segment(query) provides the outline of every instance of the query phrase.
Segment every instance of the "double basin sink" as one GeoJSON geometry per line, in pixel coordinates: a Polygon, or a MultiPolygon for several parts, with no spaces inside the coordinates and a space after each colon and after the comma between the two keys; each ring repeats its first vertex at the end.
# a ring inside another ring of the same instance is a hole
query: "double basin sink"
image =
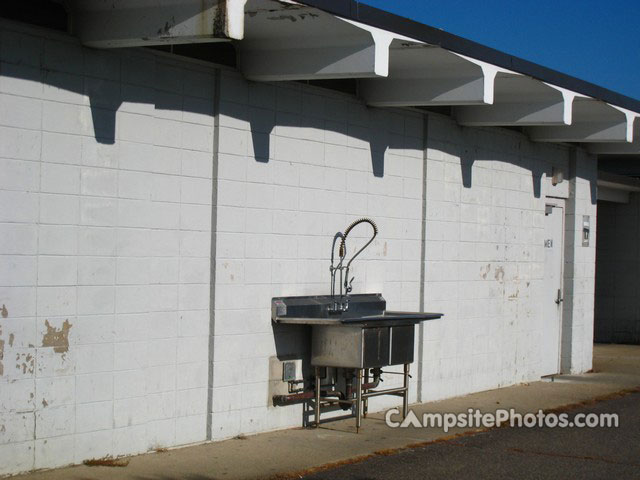
{"type": "Polygon", "coordinates": [[[334,299],[330,296],[277,297],[272,299],[272,319],[273,323],[307,325],[312,326],[312,341],[311,364],[315,366],[350,368],[374,368],[392,365],[412,363],[414,358],[414,326],[419,322],[441,318],[441,313],[410,312],[390,311],[386,310],[386,302],[380,293],[348,295],[348,310],[340,312],[333,312],[334,299]]]}

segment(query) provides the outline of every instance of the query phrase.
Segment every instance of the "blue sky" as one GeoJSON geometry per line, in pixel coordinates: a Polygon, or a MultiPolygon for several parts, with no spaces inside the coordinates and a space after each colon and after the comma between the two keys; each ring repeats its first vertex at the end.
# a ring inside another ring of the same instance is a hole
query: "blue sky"
{"type": "Polygon", "coordinates": [[[640,100],[640,0],[395,0],[364,0],[363,3],[404,16],[565,73],[640,100]]]}

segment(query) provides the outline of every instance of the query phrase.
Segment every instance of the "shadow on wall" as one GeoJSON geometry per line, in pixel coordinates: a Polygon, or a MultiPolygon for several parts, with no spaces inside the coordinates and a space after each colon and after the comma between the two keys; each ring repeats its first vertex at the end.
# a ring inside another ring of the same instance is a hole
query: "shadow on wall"
{"type": "Polygon", "coordinates": [[[640,264],[640,193],[630,192],[628,203],[617,203],[606,201],[598,201],[595,286],[594,327],[594,343],[615,343],[640,345],[640,286],[637,281],[640,264]]]}
{"type": "MultiPolygon", "coordinates": [[[[271,149],[272,135],[277,127],[285,127],[298,128],[302,131],[308,129],[314,129],[334,134],[347,136],[368,144],[371,157],[372,173],[377,177],[384,177],[385,172],[384,159],[388,149],[402,149],[406,147],[406,135],[395,135],[384,129],[375,129],[374,124],[369,127],[322,119],[318,117],[306,117],[298,115],[272,111],[265,114],[264,109],[250,107],[241,111],[223,112],[239,120],[247,122],[250,126],[251,139],[255,160],[267,164],[272,156],[271,149]]],[[[300,152],[302,156],[305,152],[300,152]]],[[[369,109],[370,107],[362,106],[369,109]]]]}
{"type": "MultiPolygon", "coordinates": [[[[555,148],[546,144],[532,142],[522,134],[522,138],[513,137],[510,141],[511,149],[505,149],[506,153],[502,152],[496,145],[494,149],[482,149],[472,146],[481,143],[473,140],[475,133],[485,130],[471,127],[455,126],[459,141],[451,143],[440,143],[437,147],[445,153],[460,158],[460,163],[462,183],[464,187],[470,189],[473,185],[473,167],[475,162],[495,161],[520,167],[531,172],[532,190],[534,196],[539,200],[542,196],[542,183],[544,178],[551,178],[553,174],[553,166],[552,161],[547,161],[548,152],[543,151],[547,148],[555,148]]],[[[568,152],[566,164],[563,168],[563,181],[566,182],[575,177],[577,173],[573,171],[569,154],[568,152]]],[[[597,181],[589,179],[591,205],[597,205],[597,181]]]]}
{"type": "MultiPolygon", "coordinates": [[[[87,97],[93,129],[83,124],[83,135],[92,134],[97,142],[103,144],[114,144],[117,136],[116,113],[124,103],[153,105],[155,110],[176,111],[211,116],[213,109],[212,101],[203,97],[213,97],[214,86],[211,82],[211,91],[204,95],[195,93],[196,101],[184,101],[182,96],[191,96],[191,92],[172,92],[168,89],[159,89],[140,78],[131,82],[123,81],[121,77],[125,70],[124,59],[131,62],[137,72],[126,72],[131,76],[158,78],[157,64],[161,62],[151,53],[140,52],[128,58],[119,51],[115,53],[81,47],[73,42],[49,40],[16,32],[8,31],[16,36],[16,42],[25,42],[33,51],[35,43],[39,42],[37,55],[28,56],[19,52],[28,49],[20,44],[15,47],[16,52],[9,58],[2,57],[3,65],[1,75],[7,78],[13,78],[54,88],[62,92],[51,96],[51,101],[83,107],[87,105],[84,101],[70,98],[74,95],[87,97]],[[100,71],[99,77],[88,73],[87,63],[100,71]],[[46,51],[51,45],[51,52],[46,51]]],[[[167,71],[163,73],[165,82],[172,73],[179,77],[181,69],[172,66],[170,61],[165,64],[167,71]]],[[[175,84],[176,78],[168,79],[175,84]]],[[[43,94],[43,100],[49,100],[43,94]]]]}
{"type": "MultiPolygon", "coordinates": [[[[279,361],[298,359],[302,359],[302,375],[305,380],[304,387],[307,391],[312,385],[315,372],[314,368],[311,364],[311,341],[312,327],[307,325],[285,325],[272,323],[273,336],[275,343],[276,356],[279,361]]],[[[302,412],[301,425],[306,426],[310,426],[314,420],[314,411],[313,404],[314,400],[310,400],[302,403],[303,407],[302,412]]],[[[346,410],[339,405],[334,405],[329,407],[323,407],[325,412],[337,412],[341,414],[339,417],[335,416],[331,416],[331,421],[348,418],[354,418],[350,408],[346,410]]],[[[272,405],[270,396],[268,405],[272,405]]]]}
{"type": "Polygon", "coordinates": [[[496,160],[517,165],[530,170],[532,177],[532,187],[535,198],[541,198],[541,192],[542,176],[545,170],[540,161],[534,160],[525,161],[518,155],[518,162],[514,162],[514,157],[505,155],[501,159],[502,155],[497,152],[492,152],[491,158],[483,159],[476,149],[471,149],[467,147],[462,147],[460,154],[460,163],[463,187],[472,189],[473,165],[476,160],[480,161],[485,160],[496,160]]]}
{"type": "Polygon", "coordinates": [[[276,324],[272,322],[273,337],[275,342],[275,349],[277,358],[281,361],[296,358],[301,358],[303,362],[303,372],[305,378],[313,372],[310,363],[311,327],[304,325],[290,325],[276,324]]]}
{"type": "MultiPolygon", "coordinates": [[[[117,137],[116,113],[124,103],[155,105],[155,110],[180,111],[211,116],[213,112],[213,101],[185,102],[180,94],[170,92],[158,87],[158,76],[156,71],[149,76],[154,79],[154,84],[130,84],[114,75],[108,81],[109,73],[103,78],[94,77],[83,70],[82,64],[71,73],[69,68],[53,65],[52,60],[47,62],[42,45],[39,60],[23,58],[3,59],[2,76],[38,83],[80,96],[85,96],[88,100],[93,130],[83,134],[93,134],[96,141],[103,144],[114,144],[117,137]]],[[[276,111],[271,111],[271,115],[262,115],[258,118],[247,111],[224,112],[237,119],[245,121],[250,125],[254,156],[257,162],[269,162],[271,135],[277,127],[315,128],[319,130],[349,137],[369,144],[373,174],[377,177],[384,177],[384,157],[388,149],[404,149],[406,140],[404,135],[391,133],[384,129],[371,128],[318,118],[300,119],[292,115],[279,115],[276,120],[276,111]]],[[[83,61],[105,58],[109,62],[119,61],[124,57],[121,53],[88,49],[69,42],[57,42],[62,46],[82,53],[83,61]]],[[[140,54],[141,62],[146,61],[152,69],[151,62],[159,63],[156,57],[150,51],[148,57],[140,54]]],[[[71,104],[85,106],[82,101],[67,101],[71,104]]],[[[185,91],[184,95],[189,96],[191,92],[185,91]]],[[[181,72],[176,68],[175,75],[181,72]]]]}

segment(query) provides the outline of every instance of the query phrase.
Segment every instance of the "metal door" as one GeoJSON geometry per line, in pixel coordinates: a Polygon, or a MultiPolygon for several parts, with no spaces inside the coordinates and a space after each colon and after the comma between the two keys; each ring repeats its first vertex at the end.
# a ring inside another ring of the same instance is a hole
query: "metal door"
{"type": "Polygon", "coordinates": [[[550,375],[559,373],[560,365],[561,332],[563,296],[563,259],[564,219],[564,201],[559,201],[552,204],[547,204],[545,211],[545,234],[544,241],[545,261],[543,293],[544,291],[541,345],[542,375],[550,375]]]}

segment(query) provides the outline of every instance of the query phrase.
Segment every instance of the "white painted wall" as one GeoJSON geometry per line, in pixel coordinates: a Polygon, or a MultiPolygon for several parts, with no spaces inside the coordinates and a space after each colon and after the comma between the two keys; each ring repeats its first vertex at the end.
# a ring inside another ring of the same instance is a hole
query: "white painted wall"
{"type": "Polygon", "coordinates": [[[593,156],[588,155],[582,150],[575,150],[571,153],[569,166],[570,176],[569,187],[570,191],[565,222],[565,252],[563,322],[561,357],[561,368],[563,373],[581,373],[592,369],[594,325],[595,275],[595,262],[597,231],[597,163],[593,156]],[[590,237],[589,246],[582,246],[583,216],[590,216],[590,237]]]}
{"type": "MultiPolygon", "coordinates": [[[[284,408],[270,406],[268,369],[270,356],[305,356],[308,339],[303,328],[274,328],[271,323],[271,297],[330,293],[329,260],[333,236],[361,216],[374,217],[381,232],[374,242],[353,264],[354,292],[382,292],[390,308],[412,310],[419,308],[420,286],[420,250],[422,203],[422,116],[408,111],[369,109],[352,97],[296,83],[270,84],[247,82],[238,73],[224,72],[221,80],[220,135],[218,172],[216,240],[215,329],[213,348],[213,437],[220,438],[301,424],[302,405],[284,408]]],[[[371,229],[359,226],[350,237],[349,256],[361,247],[371,229]]],[[[391,378],[384,386],[395,384],[401,378],[391,378]]]]}
{"type": "MultiPolygon", "coordinates": [[[[531,143],[521,134],[509,130],[460,128],[449,118],[429,113],[426,138],[423,112],[367,108],[355,97],[295,83],[251,83],[231,70],[221,70],[217,124],[215,116],[216,80],[212,67],[142,50],[105,52],[80,48],[71,38],[3,22],[0,43],[0,320],[3,370],[0,377],[0,453],[2,474],[79,462],[87,458],[136,453],[156,448],[301,425],[302,406],[270,407],[268,362],[272,356],[308,356],[308,333],[303,329],[274,328],[269,317],[272,296],[328,293],[330,244],[334,234],[362,215],[375,218],[381,231],[373,245],[354,264],[354,292],[382,292],[390,308],[440,310],[446,318],[426,324],[415,342],[425,353],[413,366],[412,400],[425,401],[537,379],[544,195],[567,198],[567,247],[564,370],[581,372],[590,368],[593,289],[593,248],[574,247],[582,214],[596,215],[589,185],[596,180],[594,159],[566,148],[531,143]],[[553,166],[564,170],[566,181],[554,187],[548,180],[553,166]],[[68,349],[61,333],[68,321],[68,349]],[[426,263],[421,264],[423,233],[426,263]],[[423,193],[426,197],[426,217],[423,223],[423,193]]],[[[393,398],[372,400],[372,410],[398,402],[393,398]]],[[[365,227],[349,237],[362,241],[369,232],[365,227]]],[[[390,376],[385,387],[401,380],[390,376]]]]}
{"type": "Polygon", "coordinates": [[[150,449],[205,440],[206,430],[209,311],[211,194],[214,84],[212,70],[138,51],[113,53],[81,48],[74,39],[3,24],[1,37],[0,96],[0,297],[3,315],[0,319],[0,460],[0,474],[80,462],[84,459],[142,452],[150,449]],[[68,323],[68,337],[59,333],[68,323]]]}
{"type": "Polygon", "coordinates": [[[581,235],[582,226],[576,224],[576,214],[590,214],[595,219],[595,199],[591,197],[590,182],[596,182],[595,159],[584,156],[577,157],[566,147],[530,143],[525,136],[509,130],[462,128],[446,117],[430,115],[428,136],[425,309],[446,312],[444,319],[425,323],[422,386],[422,400],[426,401],[533,380],[540,377],[540,353],[542,303],[544,290],[541,283],[544,276],[544,210],[546,197],[567,198],[565,276],[564,330],[562,352],[563,370],[584,371],[591,368],[591,347],[594,247],[574,247],[576,235],[581,235]],[[565,180],[554,187],[550,181],[554,167],[564,172],[565,180]],[[580,293],[574,296],[576,283],[580,293]]]}

